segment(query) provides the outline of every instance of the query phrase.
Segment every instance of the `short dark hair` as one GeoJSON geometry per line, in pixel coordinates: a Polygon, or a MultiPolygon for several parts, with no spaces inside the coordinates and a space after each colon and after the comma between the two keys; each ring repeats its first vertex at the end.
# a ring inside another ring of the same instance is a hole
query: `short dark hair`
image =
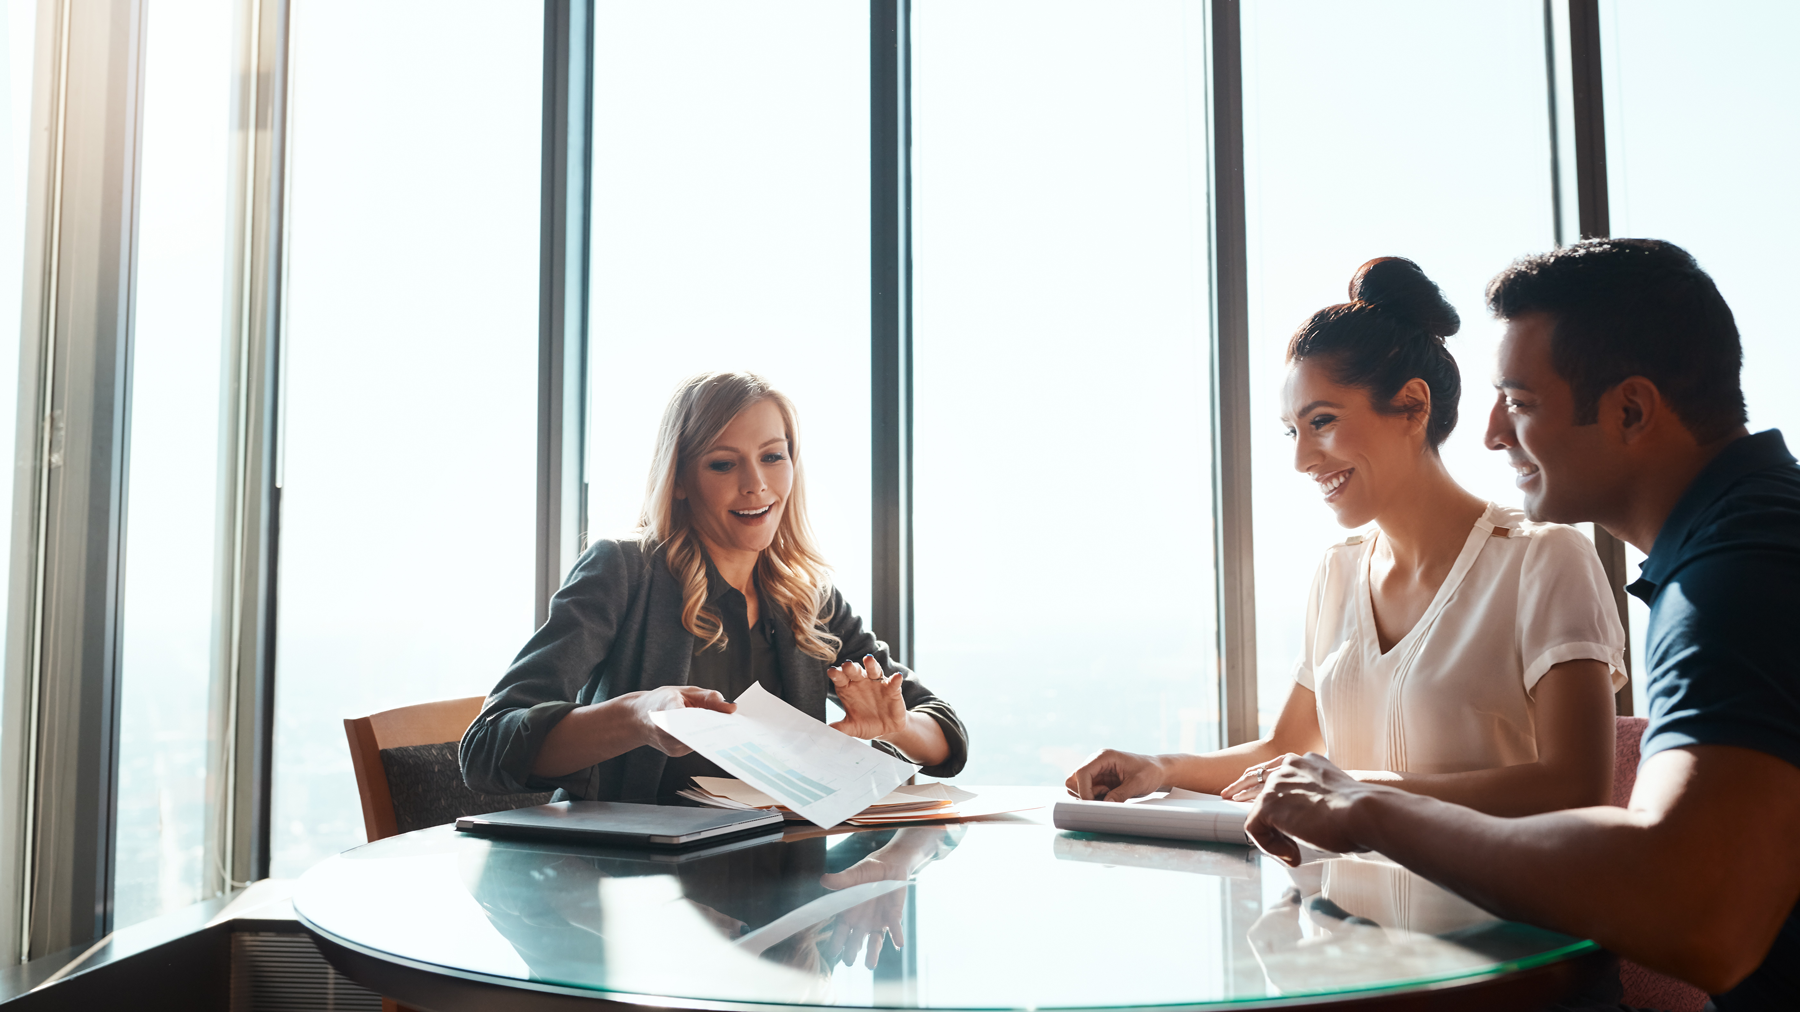
{"type": "Polygon", "coordinates": [[[1367,261],[1354,274],[1349,285],[1350,302],[1326,307],[1313,314],[1290,339],[1286,360],[1320,359],[1339,384],[1365,389],[1376,412],[1393,415],[1408,410],[1391,404],[1402,387],[1413,378],[1423,378],[1432,396],[1426,431],[1427,443],[1435,450],[1457,425],[1461,374],[1443,339],[1460,328],[1459,316],[1417,264],[1401,257],[1382,257],[1367,261]]]}
{"type": "Polygon", "coordinates": [[[1489,282],[1486,302],[1496,317],[1509,320],[1535,312],[1550,316],[1552,365],[1573,390],[1576,425],[1597,422],[1599,397],[1630,376],[1642,376],[1653,382],[1689,431],[1703,444],[1721,438],[1748,420],[1740,383],[1742,349],[1733,315],[1711,278],[1688,252],[1670,243],[1651,239],[1593,239],[1517,260],[1489,282]]]}

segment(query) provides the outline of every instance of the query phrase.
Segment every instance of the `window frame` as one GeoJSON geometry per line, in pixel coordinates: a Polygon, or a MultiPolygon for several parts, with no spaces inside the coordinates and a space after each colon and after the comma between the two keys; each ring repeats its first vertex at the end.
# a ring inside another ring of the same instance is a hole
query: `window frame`
{"type": "MultiPolygon", "coordinates": [[[[32,157],[15,494],[0,758],[0,945],[6,964],[99,939],[110,932],[124,506],[129,419],[139,87],[145,0],[95,6],[40,0],[34,109],[40,139],[32,157]],[[66,155],[108,151],[98,176],[63,175],[66,155]],[[104,313],[74,312],[84,292],[104,313]]],[[[238,0],[239,75],[226,355],[232,383],[221,476],[229,499],[222,526],[215,720],[222,739],[210,761],[221,774],[208,830],[220,866],[213,893],[268,875],[269,860],[280,473],[290,0],[238,0]]],[[[595,0],[545,0],[535,595],[540,623],[564,574],[585,546],[588,321],[595,0]]],[[[1257,736],[1240,0],[1206,0],[1208,64],[1208,210],[1220,741],[1238,744],[1257,736]]],[[[904,662],[914,657],[912,517],[911,0],[870,0],[871,303],[870,332],[872,620],[904,662]]],[[[1573,176],[1580,235],[1608,234],[1598,0],[1544,0],[1553,202],[1563,234],[1565,176],[1573,176]]],[[[1596,543],[1624,621],[1624,547],[1596,527],[1596,543]]]]}

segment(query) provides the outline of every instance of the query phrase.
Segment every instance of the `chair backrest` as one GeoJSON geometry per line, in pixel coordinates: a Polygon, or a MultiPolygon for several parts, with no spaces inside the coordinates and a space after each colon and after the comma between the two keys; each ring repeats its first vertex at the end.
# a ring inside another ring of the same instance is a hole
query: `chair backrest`
{"type": "Polygon", "coordinates": [[[1619,716],[1615,718],[1615,762],[1611,805],[1618,807],[1627,807],[1634,786],[1637,769],[1641,755],[1640,749],[1642,737],[1648,722],[1645,717],[1619,716]]]}
{"type": "Polygon", "coordinates": [[[459,760],[459,743],[464,732],[480,711],[485,699],[479,696],[423,703],[344,720],[364,816],[367,837],[370,842],[413,830],[454,821],[457,817],[545,803],[550,794],[486,795],[470,790],[463,784],[459,760]]]}
{"type": "MultiPolygon", "coordinates": [[[[1704,992],[1685,983],[1647,969],[1628,960],[1620,960],[1619,969],[1626,1005],[1632,1007],[1648,1007],[1677,1012],[1699,1012],[1709,999],[1704,992]]],[[[1618,807],[1628,807],[1641,755],[1641,740],[1648,723],[1644,717],[1617,716],[1615,731],[1615,762],[1612,804],[1618,807]]]]}

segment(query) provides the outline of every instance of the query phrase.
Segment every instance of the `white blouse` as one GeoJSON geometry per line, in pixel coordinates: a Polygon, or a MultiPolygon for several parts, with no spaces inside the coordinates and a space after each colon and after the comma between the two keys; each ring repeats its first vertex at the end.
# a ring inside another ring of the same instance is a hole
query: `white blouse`
{"type": "Polygon", "coordinates": [[[1490,503],[1475,525],[1451,571],[1418,623],[1386,653],[1381,652],[1372,606],[1368,564],[1379,530],[1330,548],[1317,570],[1308,602],[1304,651],[1295,669],[1296,682],[1314,691],[1328,757],[1341,768],[1437,773],[1470,771],[1533,762],[1537,758],[1533,688],[1549,668],[1570,660],[1594,659],[1610,665],[1614,692],[1624,684],[1625,637],[1605,575],[1592,543],[1572,526],[1528,522],[1521,511],[1490,503]]]}

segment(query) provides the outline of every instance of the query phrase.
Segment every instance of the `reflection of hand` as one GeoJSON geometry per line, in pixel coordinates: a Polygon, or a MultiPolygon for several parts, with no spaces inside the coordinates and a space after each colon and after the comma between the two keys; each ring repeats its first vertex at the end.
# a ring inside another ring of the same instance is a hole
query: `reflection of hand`
{"type": "Polygon", "coordinates": [[[845,911],[837,916],[829,934],[821,943],[821,954],[828,966],[841,959],[844,965],[853,965],[856,961],[858,950],[866,948],[864,963],[871,970],[877,966],[885,938],[892,938],[896,948],[903,947],[904,928],[903,923],[906,889],[895,889],[845,911]]]}
{"type": "Polygon", "coordinates": [[[871,656],[865,656],[860,663],[848,662],[827,669],[827,674],[836,689],[839,703],[845,712],[844,718],[829,725],[835,729],[850,736],[867,740],[893,734],[905,729],[907,712],[902,692],[903,676],[899,672],[887,677],[871,656]]]}
{"type": "Polygon", "coordinates": [[[1286,760],[1299,758],[1295,753],[1286,753],[1273,759],[1246,768],[1240,778],[1220,791],[1221,798],[1236,801],[1252,801],[1261,793],[1267,775],[1282,765],[1286,760]]]}
{"type": "MultiPolygon", "coordinates": [[[[878,964],[884,936],[892,938],[897,949],[904,946],[903,914],[906,890],[896,889],[839,914],[828,935],[821,943],[821,953],[829,965],[841,958],[846,966],[854,964],[859,949],[866,945],[865,964],[872,969],[878,964]]],[[[833,891],[873,882],[906,880],[935,854],[945,834],[941,827],[909,827],[897,830],[891,840],[873,853],[841,872],[824,874],[819,881],[822,886],[833,891]]]]}
{"type": "Polygon", "coordinates": [[[1076,797],[1085,800],[1125,801],[1130,798],[1165,789],[1169,778],[1158,757],[1106,749],[1095,754],[1066,780],[1065,788],[1076,797]]]}
{"type": "Polygon", "coordinates": [[[1303,937],[1299,921],[1299,914],[1302,898],[1298,889],[1290,887],[1276,904],[1267,909],[1246,932],[1246,937],[1253,949],[1261,955],[1296,947],[1303,937]]]}
{"type": "Polygon", "coordinates": [[[1259,848],[1294,867],[1303,860],[1297,839],[1319,848],[1339,853],[1368,850],[1356,841],[1351,818],[1354,802],[1372,792],[1394,790],[1354,780],[1321,755],[1309,752],[1304,756],[1287,759],[1266,777],[1264,787],[1249,815],[1245,829],[1259,848]]]}
{"type": "Polygon", "coordinates": [[[821,886],[834,891],[869,882],[905,880],[936,854],[945,834],[941,826],[909,827],[897,830],[883,846],[843,871],[823,875],[820,880],[821,886]]]}
{"type": "Polygon", "coordinates": [[[670,756],[681,756],[690,753],[692,749],[656,725],[650,716],[653,712],[691,707],[705,708],[727,713],[735,712],[735,704],[727,701],[719,692],[691,686],[665,686],[660,688],[622,694],[615,699],[628,706],[642,744],[649,745],[670,756]]]}

